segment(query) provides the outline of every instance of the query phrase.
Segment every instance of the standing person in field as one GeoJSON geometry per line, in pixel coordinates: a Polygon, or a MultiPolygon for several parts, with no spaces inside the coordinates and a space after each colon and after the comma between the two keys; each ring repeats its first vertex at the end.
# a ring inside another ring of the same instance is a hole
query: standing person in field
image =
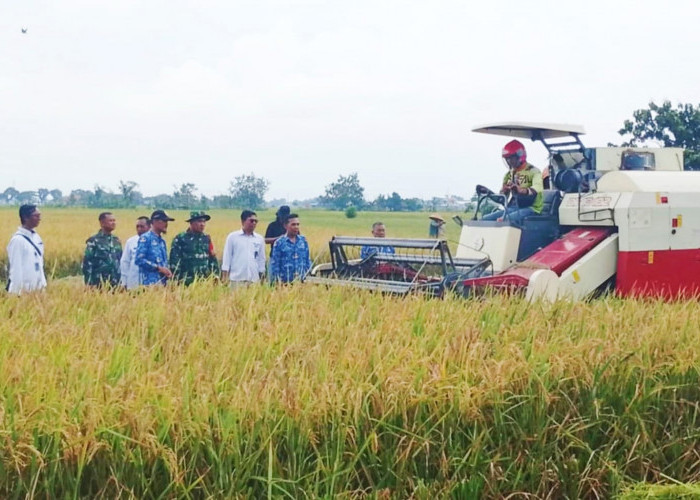
{"type": "Polygon", "coordinates": [[[13,294],[19,294],[44,289],[47,284],[44,272],[44,248],[42,239],[35,230],[41,221],[41,214],[35,205],[22,205],[19,209],[19,214],[21,225],[11,238],[7,248],[9,267],[7,291],[13,294]]]}
{"type": "Polygon", "coordinates": [[[434,213],[429,216],[430,223],[429,226],[429,237],[439,239],[444,238],[444,226],[445,222],[441,215],[434,213]]]}
{"type": "Polygon", "coordinates": [[[511,222],[521,223],[524,217],[541,213],[544,204],[542,192],[544,188],[542,176],[538,169],[526,161],[526,153],[524,145],[517,140],[513,140],[506,144],[502,151],[502,156],[509,170],[504,177],[501,193],[510,196],[506,209],[494,212],[483,217],[483,220],[496,220],[503,219],[506,215],[511,222]]]}
{"type": "Polygon", "coordinates": [[[197,278],[206,278],[210,276],[218,277],[219,265],[214,250],[210,235],[204,233],[206,222],[212,218],[203,211],[192,211],[189,218],[185,221],[189,223],[189,228],[185,231],[178,234],[172,242],[170,256],[170,265],[173,272],[174,279],[184,282],[187,287],[197,278]]]}
{"type": "Polygon", "coordinates": [[[265,243],[270,245],[270,248],[278,238],[286,233],[284,222],[290,213],[290,207],[286,205],[281,205],[276,213],[276,219],[268,225],[265,235],[265,243]]]}
{"type": "Polygon", "coordinates": [[[82,268],[85,284],[92,287],[110,286],[115,288],[120,282],[120,262],[122,255],[122,246],[118,237],[112,234],[116,226],[116,219],[111,212],[101,212],[98,217],[100,229],[97,233],[86,240],[86,246],[82,264],[82,268]]]}
{"type": "Polygon", "coordinates": [[[265,271],[265,241],[261,235],[255,232],[258,221],[257,214],[250,210],[244,210],[241,214],[241,229],[230,233],[226,239],[222,259],[222,281],[233,286],[238,286],[258,282],[263,278],[265,271]]]}
{"type": "MultiPolygon", "coordinates": [[[[367,258],[374,254],[380,253],[389,254],[395,254],[395,250],[393,246],[385,245],[364,245],[361,249],[360,259],[364,259],[367,258]]],[[[385,238],[386,234],[386,229],[384,223],[380,222],[375,222],[372,226],[371,234],[376,238],[385,238]]]]}
{"type": "Polygon", "coordinates": [[[300,223],[298,214],[291,213],[287,218],[285,225],[286,234],[282,236],[274,243],[270,258],[270,281],[274,283],[277,282],[287,283],[298,280],[303,281],[311,268],[311,264],[309,248],[307,241],[300,233],[300,223]]]}
{"type": "Polygon", "coordinates": [[[139,268],[135,262],[137,246],[140,236],[147,232],[151,226],[150,219],[145,216],[140,216],[136,222],[136,230],[137,234],[129,238],[124,245],[122,256],[120,263],[121,283],[127,290],[132,290],[140,285],[139,268]]]}
{"type": "Polygon", "coordinates": [[[165,241],[162,237],[167,231],[169,221],[174,221],[174,219],[169,217],[164,210],[155,210],[151,216],[151,229],[139,237],[137,248],[135,262],[140,271],[140,280],[141,284],[146,286],[157,285],[165,285],[168,279],[172,278],[172,273],[168,266],[168,261],[167,246],[165,241]]]}

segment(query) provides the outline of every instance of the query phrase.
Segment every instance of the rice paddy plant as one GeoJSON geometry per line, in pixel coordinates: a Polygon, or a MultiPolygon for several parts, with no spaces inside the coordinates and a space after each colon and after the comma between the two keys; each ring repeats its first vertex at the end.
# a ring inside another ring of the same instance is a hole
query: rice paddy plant
{"type": "Polygon", "coordinates": [[[45,294],[2,298],[0,332],[0,497],[108,497],[356,498],[506,497],[532,495],[539,498],[607,498],[629,491],[633,483],[699,482],[700,308],[693,302],[626,301],[610,298],[584,303],[538,304],[496,296],[486,301],[389,297],[370,293],[310,286],[254,287],[232,291],[207,282],[129,294],[85,290],[79,283],[60,279],[45,294]]]}

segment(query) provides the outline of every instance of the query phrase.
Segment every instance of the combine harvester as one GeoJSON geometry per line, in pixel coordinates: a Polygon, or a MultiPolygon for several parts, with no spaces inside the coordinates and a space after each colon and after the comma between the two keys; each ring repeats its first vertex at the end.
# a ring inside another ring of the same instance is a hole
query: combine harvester
{"type": "Polygon", "coordinates": [[[330,243],[331,262],[314,268],[308,281],[349,285],[394,293],[422,291],[439,296],[449,289],[468,297],[489,290],[523,294],[528,298],[580,300],[604,289],[613,289],[618,296],[642,296],[672,299],[700,296],[700,173],[683,171],[683,150],[679,148],[585,148],[579,137],[584,134],[583,127],[520,123],[504,123],[475,128],[476,132],[540,141],[549,151],[550,178],[555,189],[544,191],[544,208],[540,214],[527,217],[519,224],[512,221],[486,221],[477,219],[487,199],[505,205],[505,197],[478,185],[479,202],[474,220],[464,221],[456,254],[453,258],[445,241],[431,240],[335,237],[330,243]],[[377,247],[362,259],[358,257],[362,246],[377,247]],[[393,247],[394,253],[382,251],[381,247],[393,247]]]}

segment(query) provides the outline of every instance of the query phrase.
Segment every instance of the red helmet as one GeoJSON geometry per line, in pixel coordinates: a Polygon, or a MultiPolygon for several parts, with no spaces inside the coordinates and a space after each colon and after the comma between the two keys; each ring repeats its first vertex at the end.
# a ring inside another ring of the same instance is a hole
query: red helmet
{"type": "Polygon", "coordinates": [[[502,152],[502,156],[504,159],[513,156],[517,156],[518,160],[518,166],[520,166],[526,162],[526,153],[525,148],[523,144],[517,140],[512,140],[504,146],[502,152]]]}

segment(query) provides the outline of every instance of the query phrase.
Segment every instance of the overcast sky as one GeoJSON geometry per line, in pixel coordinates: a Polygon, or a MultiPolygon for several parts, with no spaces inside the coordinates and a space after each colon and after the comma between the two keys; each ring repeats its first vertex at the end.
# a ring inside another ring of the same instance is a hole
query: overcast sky
{"type": "MultiPolygon", "coordinates": [[[[588,130],[583,142],[591,147],[621,140],[617,131],[635,109],[646,107],[649,100],[700,103],[698,3],[690,1],[451,1],[245,1],[24,0],[0,5],[0,188],[93,188],[96,183],[116,192],[119,180],[135,180],[146,195],[173,191],[173,185],[191,181],[206,195],[224,194],[234,176],[252,172],[271,181],[267,198],[301,199],[318,195],[339,176],[357,172],[368,198],[397,190],[403,197],[470,196],[476,182],[498,187],[505,168],[499,156],[504,138],[469,132],[474,126],[497,121],[534,121],[582,124],[588,130]]],[[[529,156],[540,166],[545,157],[542,145],[527,142],[529,156]]]]}

